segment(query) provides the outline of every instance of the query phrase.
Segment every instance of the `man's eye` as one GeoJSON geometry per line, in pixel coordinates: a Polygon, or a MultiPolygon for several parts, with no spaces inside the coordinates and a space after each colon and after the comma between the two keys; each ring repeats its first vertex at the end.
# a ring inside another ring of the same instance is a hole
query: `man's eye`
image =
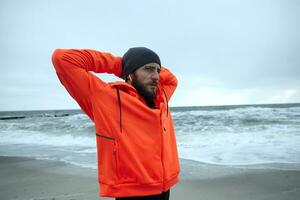
{"type": "Polygon", "coordinates": [[[155,72],[157,70],[157,74],[158,72],[159,74],[161,70],[158,68],[159,69],[154,68],[156,67],[145,67],[145,71],[146,70],[150,72],[155,72]]]}
{"type": "Polygon", "coordinates": [[[154,71],[155,70],[151,67],[147,67],[146,70],[150,71],[154,71]]]}

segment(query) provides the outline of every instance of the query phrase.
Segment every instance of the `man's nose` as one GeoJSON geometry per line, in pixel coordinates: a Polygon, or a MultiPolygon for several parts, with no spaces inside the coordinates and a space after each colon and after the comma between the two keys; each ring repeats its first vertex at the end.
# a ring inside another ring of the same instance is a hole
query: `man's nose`
{"type": "Polygon", "coordinates": [[[151,78],[156,81],[160,80],[159,79],[159,73],[156,71],[153,73],[151,78]]]}

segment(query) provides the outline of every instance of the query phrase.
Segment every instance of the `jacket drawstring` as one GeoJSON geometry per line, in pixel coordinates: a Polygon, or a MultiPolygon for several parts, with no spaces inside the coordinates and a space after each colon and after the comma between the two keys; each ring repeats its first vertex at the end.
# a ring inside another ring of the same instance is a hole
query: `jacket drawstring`
{"type": "Polygon", "coordinates": [[[119,118],[120,122],[120,131],[122,134],[122,107],[120,95],[119,89],[116,87],[118,99],[119,107],[119,112],[120,120],[119,118]]]}

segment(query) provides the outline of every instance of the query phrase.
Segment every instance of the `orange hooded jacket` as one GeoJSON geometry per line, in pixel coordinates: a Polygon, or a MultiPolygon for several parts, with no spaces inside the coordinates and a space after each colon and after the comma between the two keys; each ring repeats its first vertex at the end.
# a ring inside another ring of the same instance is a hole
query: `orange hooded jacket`
{"type": "Polygon", "coordinates": [[[64,86],[73,98],[77,101],[81,108],[95,124],[97,149],[98,167],[98,179],[100,186],[100,196],[113,197],[142,196],[157,194],[166,191],[178,181],[179,177],[179,165],[177,149],[173,123],[168,105],[168,102],[172,95],[177,85],[177,79],[170,71],[162,67],[159,80],[157,94],[155,101],[155,109],[149,108],[144,100],[137,92],[134,87],[125,82],[106,83],[90,72],[101,73],[110,73],[120,77],[122,73],[122,58],[113,56],[112,54],[88,49],[80,50],[71,49],[67,50],[63,49],[58,49],[53,53],[52,61],[59,79],[64,86]]]}

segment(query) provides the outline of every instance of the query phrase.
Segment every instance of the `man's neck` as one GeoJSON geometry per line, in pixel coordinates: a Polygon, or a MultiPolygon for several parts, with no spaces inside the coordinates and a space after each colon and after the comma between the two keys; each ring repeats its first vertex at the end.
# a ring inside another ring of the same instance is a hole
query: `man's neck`
{"type": "Polygon", "coordinates": [[[149,108],[155,109],[155,105],[154,100],[145,99],[146,98],[144,98],[147,104],[149,108]]]}

